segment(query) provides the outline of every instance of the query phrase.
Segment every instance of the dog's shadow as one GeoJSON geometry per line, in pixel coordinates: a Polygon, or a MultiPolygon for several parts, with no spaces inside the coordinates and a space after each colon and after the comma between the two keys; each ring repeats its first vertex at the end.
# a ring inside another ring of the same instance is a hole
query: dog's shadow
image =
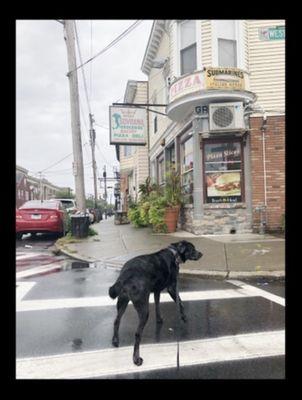
{"type": "Polygon", "coordinates": [[[156,342],[160,342],[161,332],[163,324],[164,323],[158,323],[158,321],[155,325],[156,327],[155,332],[155,336],[156,342]]]}

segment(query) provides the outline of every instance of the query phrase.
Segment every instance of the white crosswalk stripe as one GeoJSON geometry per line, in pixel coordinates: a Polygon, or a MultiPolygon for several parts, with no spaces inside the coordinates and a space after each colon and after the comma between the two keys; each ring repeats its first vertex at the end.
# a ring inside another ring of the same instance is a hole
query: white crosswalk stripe
{"type": "MultiPolygon", "coordinates": [[[[143,365],[139,368],[132,363],[133,346],[128,346],[117,348],[110,347],[102,350],[72,353],[30,358],[18,358],[16,363],[17,379],[76,379],[111,376],[172,368],[176,366],[176,343],[141,344],[141,354],[144,359],[143,365]]],[[[189,366],[265,357],[280,356],[285,355],[285,331],[280,329],[275,331],[266,331],[204,339],[184,341],[180,341],[180,366],[189,366]]],[[[116,300],[111,299],[107,296],[53,299],[23,300],[36,283],[19,281],[17,285],[17,312],[84,307],[102,307],[116,304],[116,300]]],[[[247,297],[262,297],[285,307],[285,299],[261,289],[237,280],[229,280],[228,283],[232,284],[234,288],[219,290],[210,290],[181,292],[180,295],[183,301],[242,298],[247,297]]],[[[167,293],[162,293],[161,298],[162,303],[173,301],[167,293]]],[[[150,303],[154,302],[154,296],[150,296],[150,303]]]]}
{"type": "Polygon", "coordinates": [[[43,253],[18,253],[17,251],[16,255],[16,259],[17,261],[22,260],[33,258],[35,258],[43,255],[43,253]]]}
{"type": "MultiPolygon", "coordinates": [[[[17,359],[16,368],[16,379],[76,379],[98,377],[171,368],[176,367],[176,343],[141,345],[141,353],[144,359],[144,364],[138,368],[132,364],[132,358],[133,346],[107,349],[97,351],[66,354],[44,357],[17,359]]],[[[285,331],[281,331],[259,332],[255,333],[180,342],[180,362],[181,366],[187,366],[263,357],[285,355],[285,331]]]]}

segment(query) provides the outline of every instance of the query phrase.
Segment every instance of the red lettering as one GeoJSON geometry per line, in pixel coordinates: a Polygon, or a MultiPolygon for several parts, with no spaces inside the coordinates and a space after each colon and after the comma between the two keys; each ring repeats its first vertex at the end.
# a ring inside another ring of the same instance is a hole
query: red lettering
{"type": "Polygon", "coordinates": [[[200,75],[195,75],[193,83],[195,85],[196,84],[200,84],[201,86],[201,82],[199,76],[200,75]]]}
{"type": "Polygon", "coordinates": [[[189,77],[185,79],[185,88],[189,87],[191,84],[191,77],[189,77]]]}

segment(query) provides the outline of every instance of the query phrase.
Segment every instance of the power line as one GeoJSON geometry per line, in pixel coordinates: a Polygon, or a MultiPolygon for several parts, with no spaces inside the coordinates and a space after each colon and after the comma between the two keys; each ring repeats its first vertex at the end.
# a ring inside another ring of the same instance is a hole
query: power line
{"type": "MultiPolygon", "coordinates": [[[[90,105],[90,101],[89,99],[87,86],[85,73],[83,68],[80,70],[82,71],[82,75],[84,87],[89,113],[92,114],[90,105]]],[[[77,30],[76,21],[74,21],[74,25],[75,29],[76,39],[80,63],[83,64],[81,52],[80,46],[78,33],[77,30]]]]}
{"type": "Polygon", "coordinates": [[[113,47],[116,43],[122,39],[138,26],[144,20],[137,20],[135,23],[130,26],[115,39],[111,42],[104,48],[100,51],[94,56],[89,59],[85,62],[78,66],[73,70],[68,72],[67,76],[68,75],[73,72],[82,67],[88,63],[92,61],[100,55],[107,51],[109,48],[113,47]]]}
{"type": "Polygon", "coordinates": [[[40,171],[37,172],[41,172],[41,173],[60,163],[61,162],[72,155],[73,155],[73,152],[69,154],[55,163],[48,167],[40,171]]]}

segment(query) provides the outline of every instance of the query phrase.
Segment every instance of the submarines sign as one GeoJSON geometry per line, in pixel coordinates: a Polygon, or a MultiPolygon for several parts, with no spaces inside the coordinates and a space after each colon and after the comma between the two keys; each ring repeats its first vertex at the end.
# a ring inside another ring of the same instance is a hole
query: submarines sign
{"type": "Polygon", "coordinates": [[[205,73],[205,83],[206,89],[214,89],[241,90],[245,90],[246,88],[245,82],[246,74],[245,72],[239,69],[235,68],[206,68],[205,73]]]}
{"type": "Polygon", "coordinates": [[[184,96],[204,90],[216,89],[225,90],[248,90],[248,74],[243,70],[236,68],[209,67],[178,79],[171,84],[169,91],[169,101],[170,103],[184,96]]]}
{"type": "Polygon", "coordinates": [[[147,113],[146,109],[142,108],[138,108],[122,106],[110,106],[109,109],[110,131],[110,144],[139,145],[146,145],[147,141],[147,113]]]}

